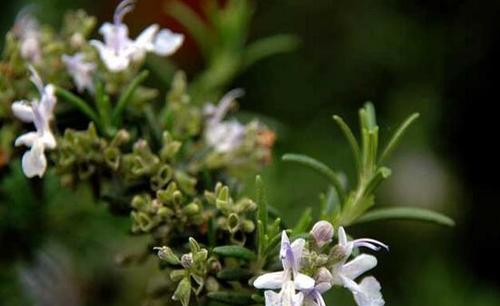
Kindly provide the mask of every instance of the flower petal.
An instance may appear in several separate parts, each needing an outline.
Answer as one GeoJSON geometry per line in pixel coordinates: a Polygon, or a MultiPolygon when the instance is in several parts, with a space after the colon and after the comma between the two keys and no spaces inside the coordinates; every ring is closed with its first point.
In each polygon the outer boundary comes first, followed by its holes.
{"type": "Polygon", "coordinates": [[[127,54],[118,54],[116,53],[101,42],[96,40],[90,40],[90,44],[96,48],[99,53],[100,57],[102,61],[110,71],[115,72],[123,71],[129,66],[130,60],[127,54]]]}
{"type": "Polygon", "coordinates": [[[373,277],[370,276],[363,279],[359,286],[359,292],[353,292],[356,303],[360,306],[383,306],[385,303],[382,296],[380,283],[373,277]]]}
{"type": "Polygon", "coordinates": [[[377,260],[373,255],[363,254],[358,256],[349,262],[344,265],[341,270],[341,274],[346,277],[353,280],[362,274],[369,270],[373,268],[377,265],[377,260]]]}
{"type": "Polygon", "coordinates": [[[306,275],[298,272],[294,279],[295,288],[298,290],[308,290],[313,288],[315,284],[315,283],[314,279],[306,275]]]}
{"type": "Polygon", "coordinates": [[[24,174],[29,178],[36,176],[42,177],[46,170],[47,165],[47,161],[44,152],[44,148],[43,144],[39,141],[35,141],[31,149],[24,154],[22,160],[22,166],[24,174]]]}
{"type": "Polygon", "coordinates": [[[34,132],[29,132],[18,137],[15,141],[15,146],[19,146],[24,145],[30,147],[32,147],[35,141],[37,141],[40,137],[40,135],[38,133],[34,132]]]}
{"type": "Polygon", "coordinates": [[[22,100],[23,101],[17,101],[12,104],[11,108],[14,115],[22,121],[27,123],[32,122],[33,122],[33,110],[31,105],[26,101],[22,100]]]}
{"type": "Polygon", "coordinates": [[[264,292],[265,301],[265,305],[268,306],[282,306],[281,303],[281,298],[280,294],[270,290],[268,290],[264,292]]]}
{"type": "Polygon", "coordinates": [[[286,271],[281,271],[277,272],[267,273],[260,276],[256,279],[255,280],[253,284],[255,288],[262,289],[277,289],[281,288],[284,282],[287,281],[287,276],[285,272],[286,271]]]}
{"type": "Polygon", "coordinates": [[[159,26],[156,24],[152,24],[154,25],[151,25],[141,32],[141,34],[136,38],[135,43],[135,47],[139,49],[144,50],[149,52],[154,50],[154,46],[155,36],[159,30],[159,26]]]}
{"type": "Polygon", "coordinates": [[[300,293],[295,294],[292,299],[292,305],[295,306],[301,306],[303,304],[304,296],[302,292],[298,292],[300,293]]]}
{"type": "Polygon", "coordinates": [[[332,285],[331,283],[323,282],[321,283],[320,283],[315,286],[315,290],[319,292],[319,293],[323,293],[331,289],[332,285]]]}
{"type": "Polygon", "coordinates": [[[343,227],[341,225],[338,230],[338,240],[340,245],[345,246],[346,246],[348,242],[346,233],[343,227]]]}
{"type": "Polygon", "coordinates": [[[292,268],[294,272],[298,272],[300,268],[300,264],[304,247],[305,243],[305,239],[299,238],[301,239],[296,239],[291,245],[293,256],[294,261],[293,266],[292,268]]]}
{"type": "Polygon", "coordinates": [[[184,40],[184,35],[175,33],[167,29],[162,29],[156,36],[154,40],[154,52],[158,55],[163,56],[167,56],[172,54],[176,52],[181,46],[184,40]]]}

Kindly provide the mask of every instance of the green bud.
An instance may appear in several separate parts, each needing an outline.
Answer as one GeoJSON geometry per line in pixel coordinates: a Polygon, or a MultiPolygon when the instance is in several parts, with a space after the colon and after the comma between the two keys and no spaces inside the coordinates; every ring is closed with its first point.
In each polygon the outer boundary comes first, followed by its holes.
{"type": "Polygon", "coordinates": [[[184,277],[179,283],[172,297],[173,300],[180,301],[182,305],[183,306],[188,306],[189,304],[191,292],[191,283],[189,277],[184,277]]]}
{"type": "Polygon", "coordinates": [[[122,129],[118,131],[114,137],[110,145],[110,146],[114,147],[118,147],[125,143],[126,143],[130,140],[130,136],[129,132],[123,129],[122,129]]]}
{"type": "Polygon", "coordinates": [[[242,230],[246,233],[250,233],[254,231],[255,229],[255,225],[253,221],[249,220],[244,220],[241,225],[242,230]]]}
{"type": "Polygon", "coordinates": [[[237,211],[242,212],[251,212],[256,210],[257,208],[257,206],[255,202],[250,199],[246,198],[239,200],[238,203],[237,202],[236,207],[237,211]]]}
{"type": "Polygon", "coordinates": [[[156,247],[152,249],[157,250],[157,254],[160,259],[163,260],[172,265],[177,265],[181,263],[179,259],[174,253],[171,248],[164,246],[162,247],[156,247]]]}
{"type": "Polygon", "coordinates": [[[189,194],[194,194],[195,192],[195,188],[197,181],[196,179],[183,172],[179,171],[178,170],[175,174],[176,181],[178,182],[180,188],[185,192],[189,194]]]}
{"type": "Polygon", "coordinates": [[[209,204],[215,205],[216,201],[216,197],[214,193],[207,191],[205,191],[204,194],[205,198],[209,204]]]}
{"type": "Polygon", "coordinates": [[[177,190],[173,192],[173,203],[178,206],[180,206],[182,203],[183,198],[182,193],[178,190],[177,190]]]}
{"type": "Polygon", "coordinates": [[[182,143],[178,141],[174,141],[172,137],[169,132],[164,132],[163,135],[163,146],[160,152],[160,158],[163,160],[168,160],[173,158],[177,153],[181,147],[182,143]]]}
{"type": "Polygon", "coordinates": [[[118,148],[114,147],[108,147],[104,152],[104,159],[106,163],[111,169],[115,171],[118,170],[120,162],[120,152],[118,148]]]}
{"type": "Polygon", "coordinates": [[[234,233],[239,229],[239,223],[240,221],[238,215],[234,213],[233,213],[229,215],[227,220],[227,224],[229,232],[234,233]]]}
{"type": "Polygon", "coordinates": [[[149,195],[145,194],[146,195],[137,195],[133,197],[131,204],[131,206],[137,210],[142,211],[146,210],[151,204],[151,199],[149,195]]]}
{"type": "Polygon", "coordinates": [[[201,248],[197,242],[194,238],[190,237],[189,239],[189,243],[190,247],[192,253],[196,253],[200,251],[201,249],[201,248]]]}
{"type": "Polygon", "coordinates": [[[203,265],[206,263],[208,256],[208,251],[205,249],[201,249],[201,250],[194,254],[193,258],[194,262],[198,265],[203,265]]]}
{"type": "Polygon", "coordinates": [[[183,209],[186,214],[192,216],[190,215],[194,215],[198,213],[199,213],[200,209],[199,205],[196,203],[190,203],[183,209]]]}
{"type": "Polygon", "coordinates": [[[167,204],[173,200],[173,195],[176,190],[177,192],[177,186],[175,182],[171,182],[167,187],[165,190],[161,190],[157,192],[157,198],[165,204],[167,204]]]}
{"type": "Polygon", "coordinates": [[[162,165],[158,170],[157,174],[151,178],[151,184],[153,189],[156,190],[160,189],[165,187],[172,178],[173,171],[172,170],[168,165],[162,165]]]}
{"type": "Polygon", "coordinates": [[[133,230],[134,228],[137,233],[137,231],[148,232],[153,226],[153,222],[150,217],[146,214],[142,212],[131,212],[131,216],[133,220],[134,224],[133,230]]]}
{"type": "Polygon", "coordinates": [[[176,269],[171,271],[169,276],[173,282],[177,282],[181,280],[182,279],[187,276],[187,271],[183,269],[176,269]]]}
{"type": "Polygon", "coordinates": [[[158,216],[165,218],[170,217],[171,217],[175,214],[173,210],[167,207],[160,207],[157,212],[158,216]]]}

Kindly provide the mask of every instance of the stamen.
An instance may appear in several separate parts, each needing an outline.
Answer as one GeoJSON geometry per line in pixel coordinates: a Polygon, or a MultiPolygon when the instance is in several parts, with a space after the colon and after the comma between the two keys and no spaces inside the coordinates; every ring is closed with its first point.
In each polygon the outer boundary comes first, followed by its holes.
{"type": "Polygon", "coordinates": [[[221,100],[216,109],[216,111],[211,120],[212,122],[216,123],[222,121],[233,101],[238,98],[242,97],[245,93],[243,89],[239,88],[230,91],[223,96],[221,100]]]}
{"type": "Polygon", "coordinates": [[[372,239],[366,238],[362,238],[360,239],[354,240],[353,243],[355,247],[364,247],[377,251],[381,249],[379,248],[384,248],[389,251],[389,247],[385,244],[379,241],[372,239]]]}
{"type": "Polygon", "coordinates": [[[114,15],[114,21],[115,25],[117,25],[121,24],[123,19],[125,15],[132,11],[135,7],[135,0],[124,0],[116,7],[114,15]]]}
{"type": "Polygon", "coordinates": [[[28,68],[30,71],[32,75],[30,78],[31,82],[35,85],[40,93],[40,95],[42,95],[44,90],[44,86],[43,82],[40,77],[38,73],[32,65],[29,65],[28,68]]]}

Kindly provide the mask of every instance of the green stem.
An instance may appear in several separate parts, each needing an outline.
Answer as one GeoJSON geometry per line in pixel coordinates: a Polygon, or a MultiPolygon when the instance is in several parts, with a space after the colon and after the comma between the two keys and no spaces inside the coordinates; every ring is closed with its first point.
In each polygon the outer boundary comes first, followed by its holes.
{"type": "Polygon", "coordinates": [[[112,113],[112,120],[113,124],[117,127],[121,124],[122,119],[122,115],[133,94],[140,84],[145,81],[149,74],[149,71],[143,71],[131,81],[131,82],[120,96],[116,106],[112,113]]]}
{"type": "Polygon", "coordinates": [[[99,122],[99,118],[96,112],[82,99],[70,92],[62,88],[58,87],[56,87],[56,95],[57,95],[65,100],[71,104],[88,117],[88,118],[97,123],[99,122]]]}

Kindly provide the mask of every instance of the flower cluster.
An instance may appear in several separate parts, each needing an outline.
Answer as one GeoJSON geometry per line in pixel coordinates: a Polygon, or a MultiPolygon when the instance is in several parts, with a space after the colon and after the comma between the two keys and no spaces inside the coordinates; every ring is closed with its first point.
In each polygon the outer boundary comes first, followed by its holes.
{"type": "Polygon", "coordinates": [[[310,249],[305,249],[305,240],[301,238],[297,239],[291,243],[285,231],[282,234],[280,253],[283,271],[267,273],[258,277],[253,284],[258,289],[280,289],[279,293],[269,290],[265,292],[265,300],[266,306],[283,305],[294,305],[299,306],[303,304],[319,306],[325,306],[325,301],[321,295],[335,285],[345,287],[351,291],[357,304],[361,306],[380,306],[385,304],[380,291],[380,285],[374,277],[366,277],[358,284],[354,280],[377,265],[377,261],[374,256],[365,254],[359,255],[349,261],[354,249],[361,247],[365,247],[375,250],[388,247],[381,242],[371,239],[359,239],[349,242],[343,226],[338,229],[338,244],[329,249],[327,254],[322,253],[323,248],[330,243],[333,235],[333,226],[326,221],[320,221],[314,225],[310,233],[313,239],[310,249]],[[311,275],[301,274],[301,270],[308,271],[311,275]]]}

